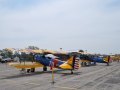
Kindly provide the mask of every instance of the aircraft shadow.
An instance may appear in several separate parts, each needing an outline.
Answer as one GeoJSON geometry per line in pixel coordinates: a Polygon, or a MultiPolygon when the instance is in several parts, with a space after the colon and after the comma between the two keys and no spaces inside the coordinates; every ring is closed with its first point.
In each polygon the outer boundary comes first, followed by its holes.
{"type": "Polygon", "coordinates": [[[73,74],[71,74],[71,71],[69,70],[58,70],[56,71],[55,72],[55,73],[60,74],[63,76],[71,75],[80,75],[82,73],[78,71],[73,71],[73,74]],[[64,71],[64,72],[63,73],[63,71],[64,71]]]}
{"type": "Polygon", "coordinates": [[[8,76],[1,78],[0,79],[10,79],[14,78],[27,77],[37,75],[43,74],[43,72],[36,72],[32,73],[23,73],[25,74],[21,73],[10,76],[8,76]]]}
{"type": "MultiPolygon", "coordinates": [[[[22,74],[22,73],[10,76],[5,76],[7,77],[0,78],[0,80],[5,79],[19,78],[24,77],[28,77],[32,76],[39,75],[47,73],[51,74],[53,72],[51,71],[37,71],[33,73],[26,73],[22,74]]],[[[71,74],[71,71],[67,72],[69,71],[65,72],[62,72],[67,70],[56,70],[55,69],[54,74],[61,74],[62,76],[73,75],[80,75],[82,73],[80,72],[75,72],[73,71],[75,73],[71,74]]]]}

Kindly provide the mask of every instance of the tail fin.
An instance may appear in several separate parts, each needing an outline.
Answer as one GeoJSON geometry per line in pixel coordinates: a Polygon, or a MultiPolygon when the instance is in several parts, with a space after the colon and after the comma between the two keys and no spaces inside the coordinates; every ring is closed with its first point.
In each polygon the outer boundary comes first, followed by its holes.
{"type": "Polygon", "coordinates": [[[111,62],[112,62],[112,60],[110,56],[108,56],[104,58],[104,61],[108,63],[111,62]]]}
{"type": "Polygon", "coordinates": [[[72,56],[67,62],[67,64],[71,65],[74,70],[76,70],[80,68],[80,59],[78,57],[74,56],[72,56]]]}

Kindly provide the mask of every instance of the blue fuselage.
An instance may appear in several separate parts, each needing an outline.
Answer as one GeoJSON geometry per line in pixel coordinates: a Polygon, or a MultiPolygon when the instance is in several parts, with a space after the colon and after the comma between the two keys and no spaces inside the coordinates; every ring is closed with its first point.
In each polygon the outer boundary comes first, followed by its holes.
{"type": "Polygon", "coordinates": [[[104,63],[108,63],[104,61],[104,58],[100,57],[94,57],[90,59],[94,60],[93,61],[93,62],[104,63]]]}
{"type": "Polygon", "coordinates": [[[58,67],[60,65],[64,63],[64,62],[57,59],[55,59],[43,56],[37,55],[36,57],[35,55],[35,60],[45,66],[49,66],[53,63],[51,62],[54,62],[54,67],[58,67]]]}

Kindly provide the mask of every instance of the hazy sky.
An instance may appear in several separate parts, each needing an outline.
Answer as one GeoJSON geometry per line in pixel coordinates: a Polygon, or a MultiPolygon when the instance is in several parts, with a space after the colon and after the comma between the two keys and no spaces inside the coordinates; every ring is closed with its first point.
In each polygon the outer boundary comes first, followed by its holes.
{"type": "Polygon", "coordinates": [[[87,52],[106,53],[120,53],[120,4],[120,0],[0,0],[0,49],[2,49],[8,47],[13,48],[11,47],[18,48],[24,48],[30,45],[38,46],[39,48],[44,49],[49,49],[58,50],[59,48],[63,48],[63,50],[76,50],[81,49],[89,51],[87,52]]]}

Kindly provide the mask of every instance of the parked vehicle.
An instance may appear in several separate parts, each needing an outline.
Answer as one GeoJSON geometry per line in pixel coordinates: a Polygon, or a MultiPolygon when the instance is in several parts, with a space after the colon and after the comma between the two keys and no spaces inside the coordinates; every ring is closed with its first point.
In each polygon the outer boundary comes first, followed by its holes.
{"type": "Polygon", "coordinates": [[[1,54],[0,57],[0,63],[2,59],[2,58],[1,54]]]}
{"type": "Polygon", "coordinates": [[[1,63],[4,63],[13,61],[13,59],[12,59],[8,57],[9,58],[3,58],[1,59],[1,63]]]}

